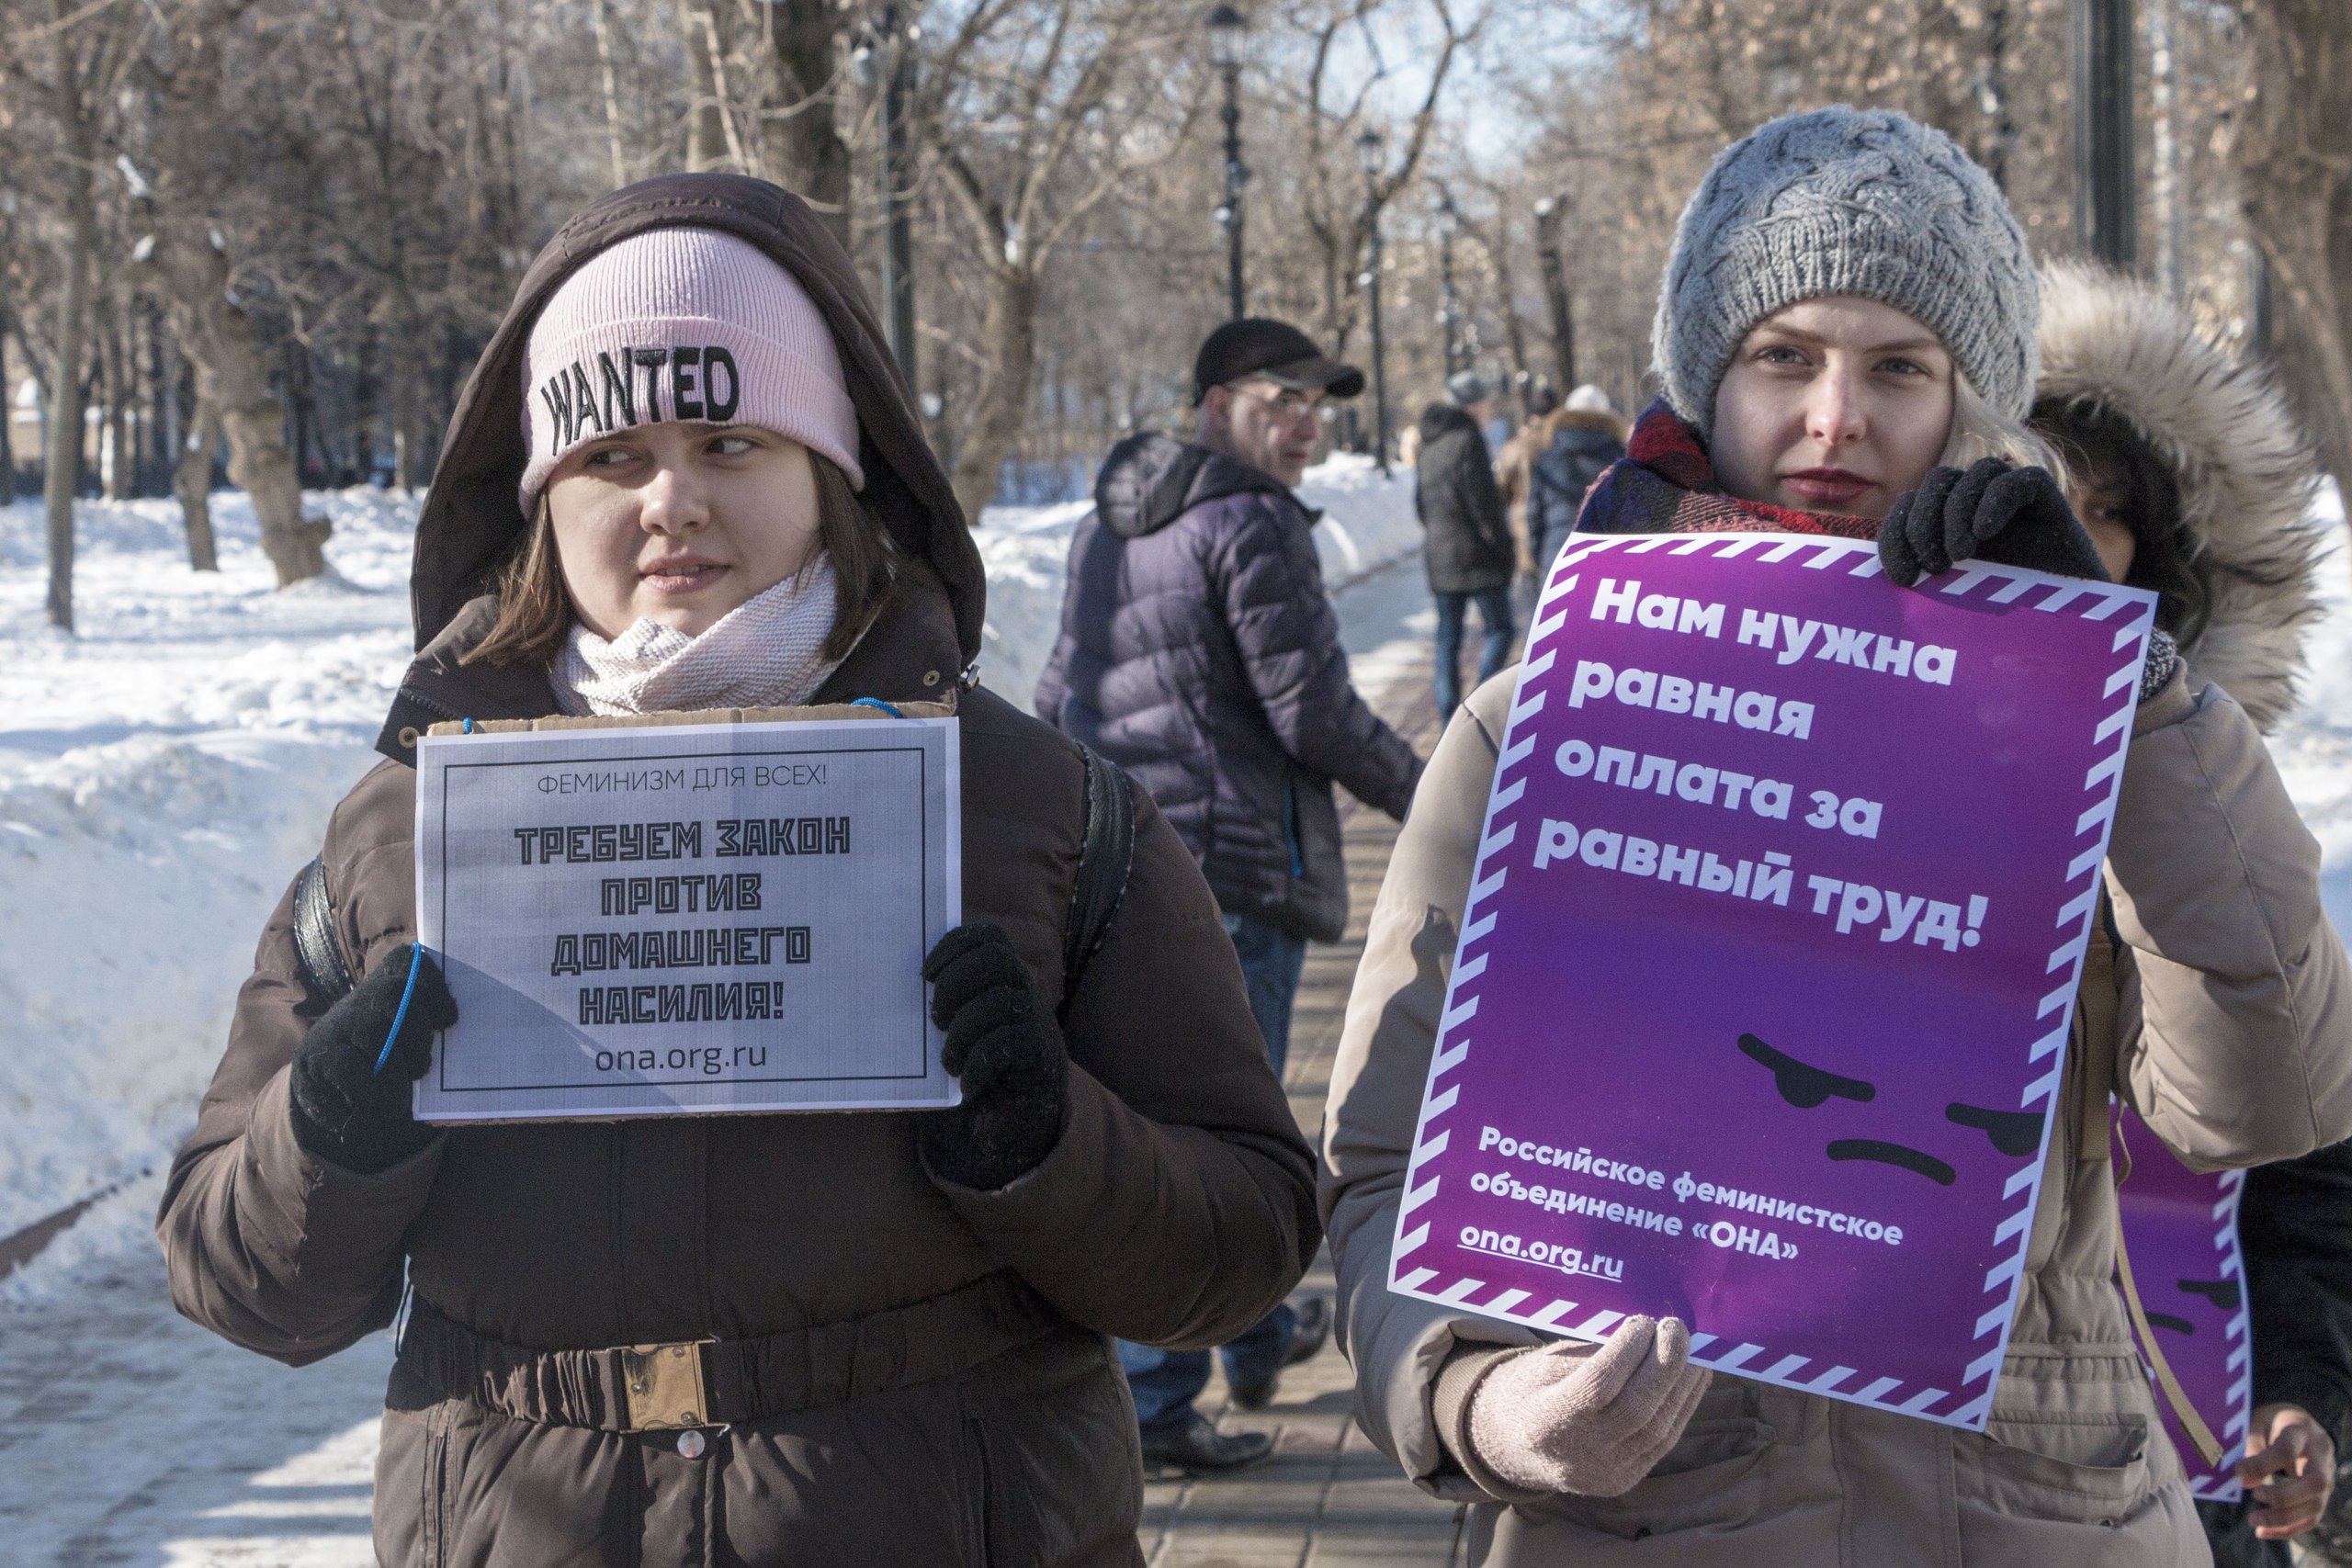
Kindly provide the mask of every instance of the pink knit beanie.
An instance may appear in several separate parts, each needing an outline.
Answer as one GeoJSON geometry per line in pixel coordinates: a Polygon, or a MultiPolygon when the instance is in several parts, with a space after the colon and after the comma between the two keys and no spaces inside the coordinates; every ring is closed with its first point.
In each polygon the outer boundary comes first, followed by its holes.
{"type": "Polygon", "coordinates": [[[839,466],[854,489],[862,489],[857,422],[832,334],[814,301],[785,268],[742,238],[707,229],[667,227],[636,234],[598,254],[564,282],[544,306],[526,345],[524,432],[529,459],[519,491],[526,513],[561,459],[577,447],[619,428],[678,420],[754,424],[790,436],[839,466]]]}

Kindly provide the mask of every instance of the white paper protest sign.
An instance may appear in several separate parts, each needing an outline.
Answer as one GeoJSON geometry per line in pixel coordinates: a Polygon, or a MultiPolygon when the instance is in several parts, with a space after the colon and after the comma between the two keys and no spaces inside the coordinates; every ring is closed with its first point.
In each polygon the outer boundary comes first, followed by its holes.
{"type": "Polygon", "coordinates": [[[428,735],[419,743],[416,867],[420,942],[441,957],[459,1014],[416,1090],[416,1115],[426,1121],[577,1119],[667,1113],[938,1107],[957,1102],[957,1086],[942,1069],[921,967],[932,944],[961,920],[958,731],[954,718],[875,718],[428,735]]]}

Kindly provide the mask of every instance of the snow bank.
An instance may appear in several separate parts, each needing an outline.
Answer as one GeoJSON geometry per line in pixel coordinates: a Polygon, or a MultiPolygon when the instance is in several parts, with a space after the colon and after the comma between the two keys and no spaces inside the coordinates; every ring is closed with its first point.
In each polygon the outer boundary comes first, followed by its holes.
{"type": "MultiPolygon", "coordinates": [[[[310,498],[334,522],[336,578],[278,594],[243,496],[215,496],[220,573],[189,572],[175,503],[152,502],[78,507],[77,638],[60,637],[43,624],[42,523],[37,503],[0,509],[0,1235],[90,1194],[158,1168],[188,1125],[218,1055],[232,998],[262,923],[296,867],[316,849],[328,810],[373,760],[368,750],[410,646],[405,581],[413,503],[366,489],[310,498]]],[[[108,1201],[75,1228],[133,1236],[141,1228],[137,1202],[108,1201]]]]}
{"type": "MultiPolygon", "coordinates": [[[[164,1166],[191,1122],[222,1044],[234,997],[262,926],[298,867],[317,850],[332,806],[377,761],[371,745],[411,650],[407,580],[417,498],[365,488],[307,496],[310,510],[332,518],[331,579],[277,592],[249,503],[236,491],[212,498],[220,572],[189,571],[177,504],[161,500],[77,506],[76,637],[60,637],[44,625],[44,524],[38,501],[0,509],[0,1237],[119,1184],[38,1263],[0,1283],[0,1299],[30,1297],[75,1259],[142,1241],[164,1166]]],[[[984,670],[991,685],[1025,703],[1057,630],[1065,553],[1081,506],[991,509],[977,534],[992,579],[984,670]]],[[[1408,489],[1356,458],[1314,469],[1304,492],[1330,513],[1317,533],[1328,578],[1344,581],[1418,543],[1408,489]]]]}

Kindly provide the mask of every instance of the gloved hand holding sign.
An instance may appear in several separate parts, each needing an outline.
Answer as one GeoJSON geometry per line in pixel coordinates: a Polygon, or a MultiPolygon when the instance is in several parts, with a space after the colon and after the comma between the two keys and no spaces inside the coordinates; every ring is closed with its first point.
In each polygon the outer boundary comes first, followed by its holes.
{"type": "Polygon", "coordinates": [[[1057,1025],[1005,933],[994,925],[961,926],[940,940],[925,962],[923,976],[933,985],[933,1020],[946,1035],[942,1066],[961,1083],[962,1104],[927,1114],[922,1134],[924,1157],[933,1174],[956,1185],[981,1190],[997,1190],[1038,1166],[1059,1140],[1067,1112],[1069,1057],[1057,1025]]]}
{"type": "Polygon", "coordinates": [[[1480,1379],[1469,1399],[1466,1438],[1478,1463],[1508,1484],[1532,1494],[1619,1496],[1639,1483],[1679,1440],[1712,1379],[1712,1373],[1688,1362],[1690,1334],[1679,1319],[1635,1315],[1623,1320],[1601,1347],[1562,1340],[1498,1358],[1480,1379]]]}
{"type": "Polygon", "coordinates": [[[1945,466],[1932,468],[1917,489],[1897,497],[1880,528],[1881,561],[1889,579],[1903,588],[1972,558],[2098,581],[2110,581],[2085,528],[2074,515],[2056,479],[2043,468],[2017,467],[1987,457],[1963,471],[1945,466]]]}
{"type": "Polygon", "coordinates": [[[404,943],[325,1012],[298,1046],[291,1068],[290,1100],[296,1140],[312,1156],[359,1174],[379,1174],[425,1148],[440,1132],[413,1120],[411,1089],[430,1066],[432,1038],[457,1021],[458,1011],[436,962],[404,943]]]}

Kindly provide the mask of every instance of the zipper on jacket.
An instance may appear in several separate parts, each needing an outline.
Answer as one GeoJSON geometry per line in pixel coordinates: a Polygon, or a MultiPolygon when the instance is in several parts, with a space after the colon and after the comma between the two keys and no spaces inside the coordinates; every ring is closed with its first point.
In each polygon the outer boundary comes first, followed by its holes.
{"type": "Polygon", "coordinates": [[[1296,828],[1296,802],[1295,779],[1286,775],[1284,784],[1283,819],[1283,824],[1284,840],[1291,855],[1291,874],[1295,878],[1304,876],[1303,854],[1296,828]]]}
{"type": "Polygon", "coordinates": [[[975,1495],[969,1513],[973,1536],[973,1561],[977,1568],[988,1568],[992,1560],[990,1542],[990,1500],[991,1480],[985,1433],[980,1419],[967,1416],[964,1423],[967,1444],[972,1455],[975,1495]]]}

